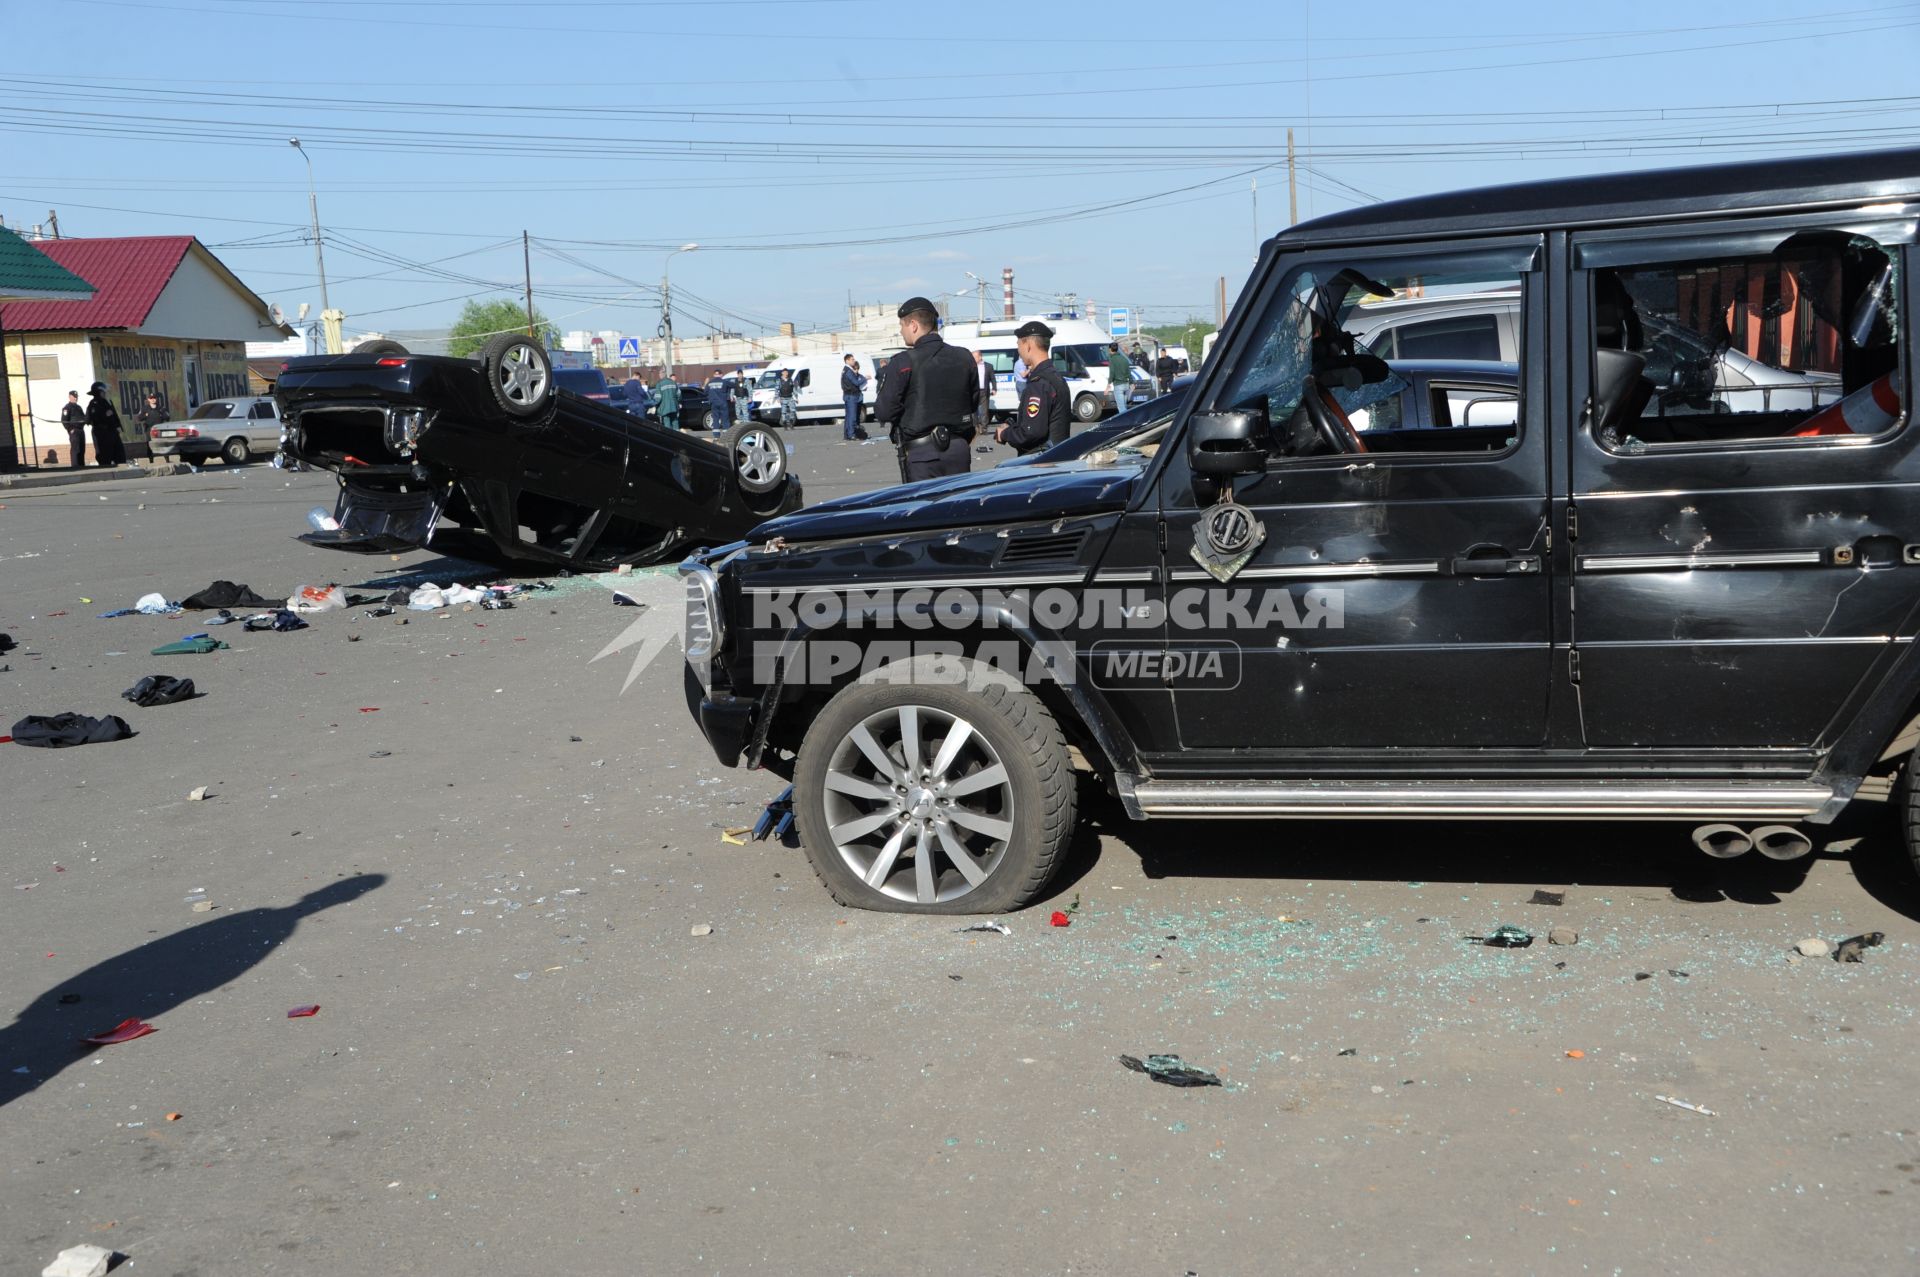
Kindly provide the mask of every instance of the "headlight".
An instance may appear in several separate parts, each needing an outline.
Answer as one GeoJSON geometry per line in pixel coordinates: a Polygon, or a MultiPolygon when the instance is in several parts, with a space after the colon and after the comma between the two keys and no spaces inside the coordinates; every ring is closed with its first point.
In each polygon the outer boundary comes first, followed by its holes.
{"type": "Polygon", "coordinates": [[[718,595],[717,577],[712,570],[697,561],[690,560],[681,564],[679,570],[685,581],[686,607],[683,638],[686,660],[705,692],[711,692],[713,659],[724,642],[725,626],[718,595]]]}
{"type": "Polygon", "coordinates": [[[430,415],[425,409],[389,409],[385,426],[385,442],[390,451],[402,456],[411,453],[430,422],[430,415]]]}

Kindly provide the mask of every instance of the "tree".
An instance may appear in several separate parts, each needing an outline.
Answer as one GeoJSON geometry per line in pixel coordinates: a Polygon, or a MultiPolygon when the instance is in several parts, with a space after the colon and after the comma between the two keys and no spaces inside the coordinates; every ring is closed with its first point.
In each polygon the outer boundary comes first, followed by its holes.
{"type": "Polygon", "coordinates": [[[1190,316],[1186,322],[1181,324],[1156,325],[1139,330],[1142,335],[1149,337],[1164,345],[1179,345],[1186,348],[1191,359],[1197,362],[1202,344],[1206,335],[1216,330],[1217,324],[1190,316]]]}
{"type": "MultiPolygon", "coordinates": [[[[519,302],[503,298],[486,301],[470,300],[465,303],[449,334],[448,353],[456,357],[467,358],[476,354],[494,334],[511,331],[524,332],[528,326],[526,308],[519,302]]],[[[534,330],[550,348],[553,344],[554,330],[537,308],[534,312],[534,330]]]]}

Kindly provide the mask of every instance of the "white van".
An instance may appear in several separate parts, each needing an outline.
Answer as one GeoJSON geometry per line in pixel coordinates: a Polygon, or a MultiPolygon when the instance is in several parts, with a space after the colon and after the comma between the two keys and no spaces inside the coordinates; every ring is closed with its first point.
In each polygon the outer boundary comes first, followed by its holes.
{"type": "MultiPolygon", "coordinates": [[[[950,323],[941,331],[945,341],[979,352],[996,373],[997,383],[991,410],[997,415],[1012,415],[1018,407],[1012,372],[1018,358],[1015,332],[1027,323],[1038,319],[1054,331],[1051,350],[1053,361],[1069,385],[1073,415],[1078,422],[1093,422],[1113,410],[1107,347],[1114,339],[1096,324],[1051,313],[979,323],[950,323]]],[[[1133,369],[1135,403],[1152,395],[1151,379],[1143,370],[1133,369]]]]}
{"type": "Polygon", "coordinates": [[[780,370],[791,369],[796,383],[796,414],[798,421],[842,421],[845,413],[840,381],[846,355],[854,355],[859,372],[868,379],[862,393],[862,420],[871,419],[876,395],[876,371],[886,355],[865,350],[815,353],[780,357],[770,361],[755,375],[752,408],[756,419],[777,424],[779,417],[778,387],[780,370]]]}

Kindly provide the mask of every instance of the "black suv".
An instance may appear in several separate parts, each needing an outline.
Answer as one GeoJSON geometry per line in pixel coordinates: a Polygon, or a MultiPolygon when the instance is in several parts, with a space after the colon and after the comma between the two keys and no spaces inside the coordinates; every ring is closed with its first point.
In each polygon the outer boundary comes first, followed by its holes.
{"type": "Polygon", "coordinates": [[[1852,800],[1899,798],[1914,829],[1920,798],[1898,781],[1920,732],[1920,433],[1907,433],[1920,150],[1552,181],[1364,206],[1292,228],[1271,241],[1192,391],[1162,426],[1075,460],[1002,468],[835,500],[764,524],[744,541],[687,561],[687,651],[701,726],[723,761],[790,770],[801,840],[836,899],[865,907],[962,913],[1016,908],[1043,891],[1075,824],[1076,771],[1096,774],[1132,815],[1687,820],[1709,854],[1795,857],[1852,800]],[[1389,400],[1406,373],[1351,337],[1356,308],[1382,299],[1517,292],[1519,346],[1511,362],[1448,370],[1415,426],[1389,400]]]}

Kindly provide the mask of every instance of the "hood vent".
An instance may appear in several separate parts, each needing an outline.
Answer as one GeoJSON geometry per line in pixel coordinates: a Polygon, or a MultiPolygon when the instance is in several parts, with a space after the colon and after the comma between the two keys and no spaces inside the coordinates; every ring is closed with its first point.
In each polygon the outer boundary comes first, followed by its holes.
{"type": "Polygon", "coordinates": [[[1088,534],[1087,528],[1064,532],[1038,532],[1018,533],[1009,537],[998,559],[1001,566],[1062,563],[1071,564],[1075,562],[1088,534]]]}

